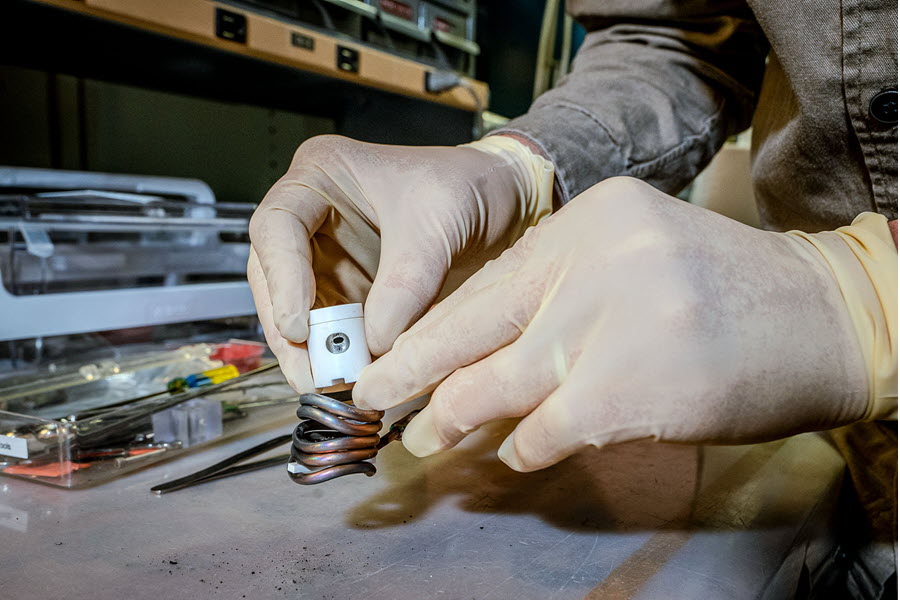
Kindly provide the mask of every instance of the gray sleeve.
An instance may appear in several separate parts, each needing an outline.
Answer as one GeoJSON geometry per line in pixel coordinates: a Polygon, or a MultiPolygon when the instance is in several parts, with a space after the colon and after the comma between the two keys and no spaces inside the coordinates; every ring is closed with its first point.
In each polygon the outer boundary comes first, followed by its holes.
{"type": "Polygon", "coordinates": [[[663,191],[676,194],[705,166],[729,136],[749,126],[761,82],[768,44],[746,3],[742,1],[655,0],[569,0],[568,9],[589,31],[574,61],[572,72],[555,88],[540,96],[525,115],[514,119],[491,135],[509,133],[524,137],[540,148],[555,165],[560,198],[563,203],[603,179],[618,175],[628,175],[645,180],[663,191]]]}

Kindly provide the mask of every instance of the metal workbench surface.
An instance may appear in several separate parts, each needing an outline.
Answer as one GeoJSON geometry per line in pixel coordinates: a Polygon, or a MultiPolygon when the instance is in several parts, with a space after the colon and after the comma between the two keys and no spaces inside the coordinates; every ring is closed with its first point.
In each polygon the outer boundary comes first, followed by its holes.
{"type": "Polygon", "coordinates": [[[399,444],[390,445],[378,455],[378,473],[373,479],[357,475],[310,487],[295,485],[279,467],[221,480],[161,496],[149,493],[150,486],[198,469],[289,429],[289,419],[281,427],[239,440],[233,440],[87,490],[68,490],[0,477],[0,595],[4,598],[391,598],[563,599],[600,598],[790,598],[804,564],[813,574],[834,549],[830,528],[844,463],[824,439],[811,434],[758,446],[700,448],[644,442],[585,452],[549,469],[529,474],[514,473],[496,459],[496,448],[511,425],[505,422],[484,428],[454,450],[423,460],[415,459],[399,444]]]}

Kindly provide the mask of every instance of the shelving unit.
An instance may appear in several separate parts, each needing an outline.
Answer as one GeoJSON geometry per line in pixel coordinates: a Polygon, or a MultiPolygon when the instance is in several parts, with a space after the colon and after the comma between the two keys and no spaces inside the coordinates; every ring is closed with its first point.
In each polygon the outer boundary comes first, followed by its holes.
{"type": "Polygon", "coordinates": [[[436,94],[425,91],[425,76],[433,67],[371,47],[221,2],[202,0],[6,0],[2,9],[7,32],[0,40],[0,62],[137,86],[335,118],[337,132],[364,140],[388,143],[451,144],[469,140],[476,108],[487,104],[488,88],[483,82],[470,81],[471,91],[459,88],[436,94]],[[222,23],[222,15],[238,15],[238,23],[222,23]]]}

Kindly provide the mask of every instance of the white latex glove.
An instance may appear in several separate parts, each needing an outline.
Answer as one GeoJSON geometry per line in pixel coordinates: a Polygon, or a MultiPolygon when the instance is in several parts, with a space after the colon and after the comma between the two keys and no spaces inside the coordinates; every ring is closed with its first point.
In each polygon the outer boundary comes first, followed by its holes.
{"type": "Polygon", "coordinates": [[[314,391],[305,343],[308,335],[309,308],[365,301],[366,333],[371,352],[377,356],[389,350],[397,336],[434,304],[443,286],[452,287],[514,243],[528,227],[552,212],[552,165],[513,139],[497,136],[459,147],[413,147],[374,145],[336,136],[319,136],[301,144],[287,173],[273,186],[255,212],[250,223],[251,250],[248,277],[266,338],[290,384],[299,392],[314,391]]]}
{"type": "Polygon", "coordinates": [[[411,422],[402,437],[409,451],[421,457],[451,447],[485,422],[510,417],[525,417],[499,449],[499,457],[515,470],[530,471],[551,465],[587,445],[598,446],[642,438],[676,442],[747,443],[840,426],[864,418],[896,418],[897,254],[883,217],[867,214],[843,230],[815,235],[763,232],[672,198],[637,180],[618,177],[593,187],[526,234],[516,245],[486,266],[396,340],[393,349],[364,370],[354,390],[354,400],[360,407],[385,409],[433,390],[430,405],[411,422]]]}

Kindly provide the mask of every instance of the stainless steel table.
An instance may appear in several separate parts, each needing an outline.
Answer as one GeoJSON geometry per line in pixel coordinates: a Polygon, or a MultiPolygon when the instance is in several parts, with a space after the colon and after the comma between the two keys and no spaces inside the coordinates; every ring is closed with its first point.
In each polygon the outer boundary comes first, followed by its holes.
{"type": "Polygon", "coordinates": [[[418,461],[396,443],[380,453],[376,477],[353,476],[309,488],[296,485],[278,467],[158,496],[149,493],[150,486],[186,474],[289,429],[293,418],[287,415],[283,425],[249,438],[231,441],[88,490],[66,490],[0,477],[0,598],[50,598],[391,598],[563,599],[600,598],[782,598],[790,595],[804,565],[814,574],[834,549],[830,526],[844,469],[841,459],[823,439],[811,434],[757,446],[701,448],[644,442],[585,452],[551,469],[524,475],[510,471],[494,455],[510,423],[483,428],[456,450],[418,461]]]}

